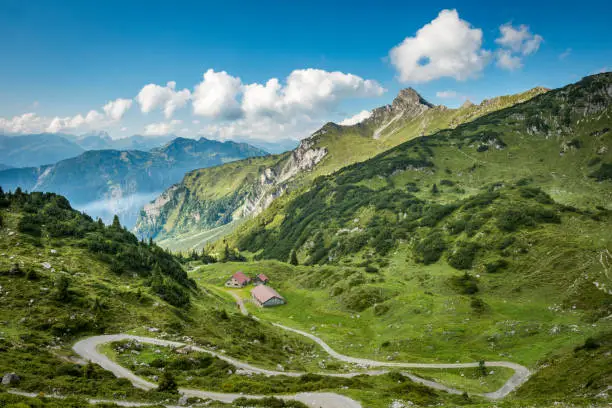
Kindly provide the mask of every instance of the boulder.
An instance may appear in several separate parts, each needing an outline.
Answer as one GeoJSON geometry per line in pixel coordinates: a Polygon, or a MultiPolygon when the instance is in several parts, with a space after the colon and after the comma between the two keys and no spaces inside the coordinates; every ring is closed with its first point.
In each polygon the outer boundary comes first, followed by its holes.
{"type": "Polygon", "coordinates": [[[2,379],[2,385],[14,385],[19,383],[20,379],[20,377],[15,373],[5,373],[2,379]]]}

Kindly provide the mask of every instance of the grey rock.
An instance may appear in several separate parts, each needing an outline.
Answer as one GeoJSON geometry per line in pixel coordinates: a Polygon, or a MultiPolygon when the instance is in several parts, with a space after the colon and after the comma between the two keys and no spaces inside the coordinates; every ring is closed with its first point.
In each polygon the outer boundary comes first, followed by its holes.
{"type": "Polygon", "coordinates": [[[19,383],[20,379],[20,377],[15,373],[5,373],[2,379],[2,385],[14,385],[19,383]]]}

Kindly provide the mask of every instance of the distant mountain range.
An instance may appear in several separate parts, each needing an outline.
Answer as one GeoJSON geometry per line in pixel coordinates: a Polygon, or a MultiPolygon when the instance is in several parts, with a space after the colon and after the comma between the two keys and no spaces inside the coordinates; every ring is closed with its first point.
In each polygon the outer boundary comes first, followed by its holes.
{"type": "Polygon", "coordinates": [[[59,134],[43,133],[41,134],[36,134],[16,136],[0,136],[0,163],[12,167],[20,167],[37,166],[54,163],[67,158],[76,156],[86,151],[74,141],[59,134]]]}
{"type": "Polygon", "coordinates": [[[154,148],[159,147],[176,138],[175,134],[155,137],[138,135],[113,140],[107,132],[96,132],[78,136],[67,134],[44,133],[13,136],[0,135],[0,163],[9,167],[32,167],[52,164],[65,159],[77,156],[82,153],[89,150],[104,150],[108,149],[125,150],[140,150],[147,151],[154,148]]]}
{"type": "MultiPolygon", "coordinates": [[[[244,143],[220,142],[202,138],[198,140],[182,138],[176,138],[161,147],[155,148],[150,151],[130,150],[89,150],[67,159],[61,160],[54,164],[21,168],[14,168],[0,171],[0,185],[5,190],[14,190],[18,187],[30,191],[46,191],[58,193],[67,197],[75,207],[93,216],[99,216],[107,221],[115,214],[119,215],[124,225],[131,226],[135,221],[139,208],[169,186],[181,180],[186,172],[196,169],[219,165],[244,158],[268,155],[266,151],[244,143]]],[[[111,143],[107,138],[90,136],[82,139],[91,147],[105,141],[111,143]]],[[[74,144],[61,136],[56,139],[50,139],[48,135],[30,135],[29,139],[37,139],[64,141],[74,144]]],[[[138,137],[132,137],[128,144],[137,144],[143,141],[138,137]]]]}

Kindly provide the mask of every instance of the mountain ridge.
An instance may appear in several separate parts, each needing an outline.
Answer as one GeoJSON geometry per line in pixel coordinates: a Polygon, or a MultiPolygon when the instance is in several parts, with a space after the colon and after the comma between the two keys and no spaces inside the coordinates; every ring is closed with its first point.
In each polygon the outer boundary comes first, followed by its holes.
{"type": "MultiPolygon", "coordinates": [[[[140,214],[134,230],[137,235],[144,238],[155,238],[175,249],[183,248],[182,244],[174,243],[204,230],[214,229],[259,213],[289,189],[310,183],[317,176],[331,173],[347,165],[365,160],[404,141],[470,120],[490,112],[526,100],[545,91],[545,88],[535,88],[516,95],[501,97],[496,104],[487,103],[464,108],[453,109],[432,105],[411,87],[400,91],[391,103],[374,110],[371,117],[355,125],[345,126],[329,122],[300,143],[296,149],[281,155],[276,155],[264,160],[257,166],[247,163],[244,170],[248,175],[240,186],[226,190],[223,196],[207,194],[205,190],[194,184],[199,182],[218,192],[216,185],[222,184],[218,174],[208,176],[206,170],[202,170],[198,177],[186,176],[183,181],[164,193],[165,199],[147,205],[147,209],[140,214]]],[[[195,244],[201,247],[205,241],[195,244]]],[[[233,181],[227,185],[234,185],[233,181]]]]}

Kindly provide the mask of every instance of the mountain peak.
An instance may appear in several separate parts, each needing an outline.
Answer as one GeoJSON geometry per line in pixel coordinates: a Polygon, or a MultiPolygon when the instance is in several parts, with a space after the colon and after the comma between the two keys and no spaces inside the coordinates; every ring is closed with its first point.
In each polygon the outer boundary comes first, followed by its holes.
{"type": "Polygon", "coordinates": [[[410,87],[399,91],[398,96],[394,100],[392,104],[393,108],[399,107],[403,108],[409,106],[420,105],[424,105],[428,107],[433,107],[433,105],[423,98],[417,91],[410,87]]]}
{"type": "Polygon", "coordinates": [[[473,104],[469,99],[466,99],[464,103],[461,106],[461,108],[468,108],[474,106],[474,102],[473,104]]]}

